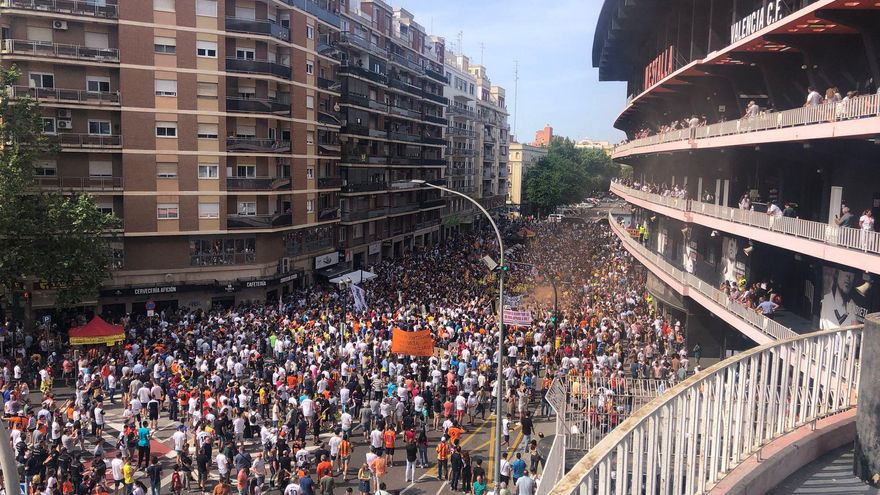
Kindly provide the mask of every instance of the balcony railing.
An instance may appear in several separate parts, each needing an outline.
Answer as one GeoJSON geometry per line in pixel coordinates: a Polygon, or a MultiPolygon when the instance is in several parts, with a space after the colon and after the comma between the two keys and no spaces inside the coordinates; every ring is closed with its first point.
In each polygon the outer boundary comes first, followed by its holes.
{"type": "Polygon", "coordinates": [[[793,337],[797,334],[789,328],[750,309],[735,301],[731,301],[728,295],[692,274],[675,267],[661,255],[650,250],[632,238],[622,225],[618,224],[614,217],[609,213],[608,221],[612,229],[618,236],[627,250],[638,254],[649,261],[658,270],[664,273],[689,289],[693,289],[756,329],[769,340],[781,340],[793,337]]]}
{"type": "Polygon", "coordinates": [[[282,153],[291,151],[291,145],[290,141],[284,141],[262,138],[228,137],[226,141],[226,145],[227,151],[247,151],[273,153],[282,153]]]}
{"type": "Polygon", "coordinates": [[[226,17],[226,31],[267,35],[283,41],[290,41],[290,29],[275,22],[268,20],[260,20],[232,17],[226,17]]]}
{"type": "Polygon", "coordinates": [[[63,148],[122,148],[122,135],[88,134],[66,133],[60,133],[56,135],[59,145],[63,148]]]}
{"type": "Polygon", "coordinates": [[[340,43],[354,45],[370,52],[383,58],[387,57],[387,50],[356,34],[348,32],[340,32],[339,39],[340,43]]]}
{"type": "Polygon", "coordinates": [[[422,89],[416,86],[407,83],[389,76],[387,84],[391,87],[408,93],[414,96],[418,97],[422,97],[424,93],[422,89]]]}
{"type": "MultiPolygon", "coordinates": [[[[593,495],[670,493],[692,495],[706,494],[737,466],[774,440],[825,417],[847,411],[857,405],[863,332],[861,328],[842,328],[797,336],[748,350],[688,378],[652,401],[608,434],[559,481],[560,468],[545,473],[538,493],[557,495],[593,495]]],[[[570,391],[563,397],[573,397],[570,391]]]]}
{"type": "Polygon", "coordinates": [[[286,3],[317,17],[319,19],[336,27],[340,27],[340,17],[337,12],[332,12],[320,4],[311,0],[284,0],[286,3]]]}
{"type": "Polygon", "coordinates": [[[449,135],[456,136],[466,137],[471,138],[476,138],[476,132],[472,130],[459,128],[455,127],[449,127],[447,131],[449,135]]]}
{"type": "Polygon", "coordinates": [[[317,115],[317,119],[320,123],[324,124],[340,126],[343,122],[344,117],[340,113],[333,111],[327,111],[319,110],[317,115]]]}
{"type": "Polygon", "coordinates": [[[397,215],[416,211],[421,208],[419,204],[402,204],[404,205],[392,206],[388,207],[387,215],[397,215]]]}
{"type": "Polygon", "coordinates": [[[425,72],[423,67],[416,63],[408,59],[404,56],[393,52],[389,50],[387,53],[387,56],[390,61],[400,66],[405,67],[410,70],[418,74],[424,74],[425,72]]]}
{"type": "Polygon", "coordinates": [[[825,244],[876,254],[880,254],[880,232],[838,226],[820,222],[786,217],[776,218],[765,213],[670,197],[646,192],[613,182],[610,191],[623,197],[632,197],[685,212],[691,212],[770,231],[807,239],[825,244]]]}
{"type": "Polygon", "coordinates": [[[318,188],[324,189],[329,188],[339,188],[342,186],[343,180],[341,177],[323,177],[317,179],[317,184],[318,188]]]}
{"type": "Polygon", "coordinates": [[[443,166],[447,165],[447,160],[439,158],[423,158],[419,161],[422,165],[433,166],[443,166]]]}
{"type": "Polygon", "coordinates": [[[279,189],[290,185],[292,180],[288,177],[227,177],[226,182],[227,186],[227,190],[234,191],[270,191],[279,189]]]}
{"type": "Polygon", "coordinates": [[[277,62],[264,59],[243,59],[232,57],[227,57],[226,62],[226,70],[232,72],[254,74],[263,74],[270,75],[285,79],[290,79],[292,72],[291,67],[277,62]]]}
{"type": "Polygon", "coordinates": [[[448,121],[445,117],[427,114],[421,116],[422,120],[443,126],[448,125],[448,121]]]}
{"type": "Polygon", "coordinates": [[[52,100],[67,103],[98,105],[120,105],[122,95],[118,92],[97,92],[73,89],[51,88],[34,88],[23,86],[13,86],[13,97],[18,98],[26,96],[39,100],[52,100]]]}
{"type": "Polygon", "coordinates": [[[66,0],[0,0],[0,8],[12,8],[51,12],[62,14],[66,14],[90,16],[110,19],[114,19],[118,17],[118,7],[114,4],[100,5],[96,2],[92,1],[66,0]]]}
{"type": "Polygon", "coordinates": [[[445,139],[441,138],[442,137],[423,136],[421,141],[425,144],[440,145],[445,145],[446,143],[445,139]]]}
{"type": "Polygon", "coordinates": [[[73,59],[100,62],[119,63],[119,49],[111,48],[97,48],[74,45],[62,44],[39,41],[8,39],[3,39],[2,44],[2,53],[27,56],[73,59]]]}
{"type": "Polygon", "coordinates": [[[256,254],[253,252],[227,253],[217,252],[219,253],[205,253],[191,254],[191,266],[206,266],[229,265],[248,264],[256,262],[256,254]]]}
{"type": "Polygon", "coordinates": [[[437,198],[439,199],[434,199],[421,201],[419,207],[422,209],[437,208],[435,207],[445,206],[445,200],[441,198],[437,198]]]}
{"type": "Polygon", "coordinates": [[[429,91],[423,91],[422,95],[426,98],[435,102],[442,105],[448,105],[449,101],[447,97],[428,92],[429,91]]]}
{"type": "Polygon", "coordinates": [[[388,209],[385,207],[381,207],[373,209],[343,212],[340,219],[344,222],[350,222],[382,217],[388,215],[388,209]]]}
{"type": "Polygon", "coordinates": [[[227,111],[254,113],[289,113],[291,110],[291,105],[289,101],[274,99],[250,98],[226,97],[227,111]]]}
{"type": "Polygon", "coordinates": [[[384,191],[388,189],[388,183],[384,182],[369,182],[365,183],[357,183],[347,184],[343,186],[341,191],[344,193],[356,193],[365,192],[384,191]]]}
{"type": "Polygon", "coordinates": [[[296,242],[285,245],[284,253],[288,256],[294,256],[302,254],[330,248],[335,245],[332,238],[327,238],[318,240],[302,242],[296,242]]]}
{"type": "Polygon", "coordinates": [[[341,87],[341,83],[333,80],[320,77],[316,77],[318,88],[334,91],[340,91],[341,87]]]}
{"type": "Polygon", "coordinates": [[[684,141],[694,142],[703,139],[771,130],[849,120],[880,115],[880,95],[874,94],[854,98],[845,102],[831,103],[810,107],[804,107],[778,112],[766,112],[751,118],[746,118],[699,127],[671,131],[635,140],[616,146],[613,153],[621,153],[629,150],[666,143],[684,141]]]}
{"type": "Polygon", "coordinates": [[[415,119],[421,119],[421,114],[417,111],[397,106],[392,105],[387,107],[387,109],[391,114],[395,115],[399,115],[415,119]]]}
{"type": "Polygon", "coordinates": [[[83,177],[53,176],[39,176],[35,178],[40,187],[47,188],[55,188],[67,190],[121,190],[123,187],[123,177],[93,177],[95,176],[83,177]]]}
{"type": "Polygon", "coordinates": [[[319,211],[317,215],[317,220],[322,222],[327,221],[335,220],[339,218],[339,207],[333,207],[331,208],[326,208],[319,211]]]}
{"type": "Polygon", "coordinates": [[[353,75],[365,78],[380,84],[387,84],[387,75],[368,70],[361,67],[349,65],[341,65],[338,71],[339,74],[348,75],[353,75]]]}
{"type": "Polygon", "coordinates": [[[471,157],[475,155],[475,150],[471,149],[457,148],[447,148],[453,156],[471,157]]]}
{"type": "Polygon", "coordinates": [[[422,137],[418,135],[414,134],[410,134],[402,132],[396,132],[388,131],[388,139],[394,140],[411,142],[416,143],[421,141],[422,137]]]}
{"type": "Polygon", "coordinates": [[[429,68],[425,68],[425,74],[429,77],[445,84],[449,84],[449,79],[443,74],[437,71],[435,71],[429,68]]]}
{"type": "Polygon", "coordinates": [[[478,118],[478,116],[476,112],[467,108],[456,105],[447,105],[447,111],[452,114],[464,116],[474,120],[478,118]]]}
{"type": "Polygon", "coordinates": [[[440,219],[435,219],[431,220],[425,221],[414,224],[413,231],[417,231],[426,229],[431,228],[440,224],[440,219]]]}
{"type": "Polygon", "coordinates": [[[227,215],[227,228],[232,229],[250,229],[259,228],[282,227],[292,225],[292,215],[289,213],[281,213],[277,214],[245,215],[233,214],[227,215]]]}
{"type": "Polygon", "coordinates": [[[388,163],[388,156],[380,156],[365,154],[356,154],[348,153],[342,155],[341,160],[342,163],[371,164],[384,165],[388,163]]]}

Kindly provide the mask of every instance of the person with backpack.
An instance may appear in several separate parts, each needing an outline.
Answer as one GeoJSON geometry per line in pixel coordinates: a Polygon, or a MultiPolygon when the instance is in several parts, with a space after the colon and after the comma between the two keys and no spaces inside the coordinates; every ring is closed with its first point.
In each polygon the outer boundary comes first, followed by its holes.
{"type": "Polygon", "coordinates": [[[173,495],[181,495],[181,493],[184,488],[183,483],[182,476],[180,472],[180,466],[176,463],[173,468],[173,471],[171,479],[171,490],[173,495]]]}

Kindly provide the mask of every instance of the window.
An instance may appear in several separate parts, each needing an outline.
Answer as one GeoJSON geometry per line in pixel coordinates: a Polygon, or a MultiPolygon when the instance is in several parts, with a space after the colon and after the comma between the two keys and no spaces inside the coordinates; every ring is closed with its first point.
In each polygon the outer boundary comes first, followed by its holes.
{"type": "Polygon", "coordinates": [[[177,137],[177,123],[171,122],[156,122],[156,137],[177,137]]]}
{"type": "Polygon", "coordinates": [[[89,161],[89,177],[112,177],[112,161],[89,161]]]}
{"type": "Polygon", "coordinates": [[[313,26],[306,25],[306,34],[308,39],[314,39],[314,30],[313,26]]]}
{"type": "Polygon", "coordinates": [[[160,11],[175,12],[175,0],[153,0],[153,5],[154,10],[160,11]]]}
{"type": "Polygon", "coordinates": [[[177,96],[177,81],[175,80],[155,79],[155,96],[168,96],[172,97],[177,96]]]}
{"type": "Polygon", "coordinates": [[[218,139],[218,124],[198,124],[198,132],[197,137],[200,139],[218,139]]]}
{"type": "Polygon", "coordinates": [[[218,83],[200,82],[197,85],[197,97],[202,98],[212,98],[216,99],[218,96],[218,83]]]}
{"type": "Polygon", "coordinates": [[[198,214],[200,219],[214,219],[219,218],[219,203],[199,203],[198,208],[198,214]]]}
{"type": "Polygon", "coordinates": [[[110,78],[93,77],[89,77],[86,82],[87,84],[87,91],[92,92],[110,92],[110,78]]]}
{"type": "Polygon", "coordinates": [[[56,119],[53,117],[42,117],[42,128],[43,126],[42,132],[45,134],[56,134],[56,119]]]}
{"type": "Polygon", "coordinates": [[[251,202],[247,201],[245,202],[238,202],[238,215],[249,216],[256,216],[256,202],[251,202]]]}
{"type": "Polygon", "coordinates": [[[306,97],[306,108],[311,109],[315,108],[314,107],[314,96],[308,95],[306,97]]]}
{"type": "Polygon", "coordinates": [[[307,167],[306,171],[307,179],[313,179],[314,177],[314,168],[312,167],[307,167]]]}
{"type": "Polygon", "coordinates": [[[235,6],[235,17],[241,19],[252,20],[256,20],[256,12],[255,8],[249,7],[245,7],[235,6]]]}
{"type": "Polygon", "coordinates": [[[179,204],[163,203],[157,204],[157,219],[179,219],[179,204]]]}
{"type": "Polygon", "coordinates": [[[216,58],[217,56],[217,43],[208,41],[197,41],[197,57],[216,58]]]}
{"type": "Polygon", "coordinates": [[[102,213],[106,215],[113,215],[114,213],[113,205],[111,201],[105,202],[101,201],[96,205],[97,209],[102,213]]]}
{"type": "Polygon", "coordinates": [[[178,167],[177,163],[163,163],[159,162],[161,163],[157,163],[157,178],[164,179],[173,179],[177,177],[178,173],[178,167]]]}
{"type": "Polygon", "coordinates": [[[43,160],[36,163],[35,168],[34,175],[38,177],[53,177],[57,175],[57,166],[55,160],[43,160]]]}
{"type": "Polygon", "coordinates": [[[240,86],[238,89],[238,96],[243,99],[250,99],[256,97],[256,87],[244,87],[240,86]]]}
{"type": "MultiPolygon", "coordinates": [[[[307,61],[306,64],[306,73],[309,74],[314,74],[314,63],[310,61],[307,61]]],[[[378,72],[378,71],[379,70],[375,71],[378,72]]]]}
{"type": "Polygon", "coordinates": [[[255,251],[255,238],[235,238],[215,239],[208,238],[190,240],[191,265],[196,266],[221,265],[251,263],[256,262],[255,251]]]}
{"type": "Polygon", "coordinates": [[[217,0],[197,0],[196,5],[196,15],[201,16],[213,17],[217,17],[217,0]]]}
{"type": "Polygon", "coordinates": [[[238,125],[237,127],[235,136],[241,138],[256,138],[256,127],[254,126],[238,125]]]}
{"type": "Polygon", "coordinates": [[[175,54],[176,52],[176,41],[174,38],[164,37],[154,37],[154,50],[156,53],[175,54]]]}
{"type": "Polygon", "coordinates": [[[109,38],[108,33],[86,32],[84,34],[84,40],[85,46],[92,48],[96,48],[105,49],[109,48],[109,38]]]}
{"type": "Polygon", "coordinates": [[[93,120],[88,120],[88,128],[89,134],[96,135],[111,135],[111,121],[93,120]]]}
{"type": "Polygon", "coordinates": [[[219,179],[219,165],[203,164],[198,164],[198,179],[219,179]]]}
{"type": "Polygon", "coordinates": [[[255,60],[255,50],[248,48],[236,48],[236,58],[242,60],[255,60]]]}
{"type": "Polygon", "coordinates": [[[356,224],[352,226],[352,238],[355,239],[361,238],[363,235],[363,224],[356,224]]]}
{"type": "Polygon", "coordinates": [[[39,27],[33,26],[27,26],[27,38],[28,40],[46,43],[53,43],[53,30],[50,28],[39,27]]]}
{"type": "Polygon", "coordinates": [[[256,177],[256,165],[237,165],[236,170],[236,177],[256,177]]]}
{"type": "Polygon", "coordinates": [[[30,73],[29,78],[29,83],[30,87],[37,88],[54,88],[54,75],[45,73],[30,73]]]}
{"type": "Polygon", "coordinates": [[[309,199],[306,203],[306,208],[307,212],[313,212],[314,210],[314,200],[309,199]]]}
{"type": "Polygon", "coordinates": [[[314,133],[312,132],[307,132],[306,135],[306,143],[309,144],[314,144],[314,133]]]}

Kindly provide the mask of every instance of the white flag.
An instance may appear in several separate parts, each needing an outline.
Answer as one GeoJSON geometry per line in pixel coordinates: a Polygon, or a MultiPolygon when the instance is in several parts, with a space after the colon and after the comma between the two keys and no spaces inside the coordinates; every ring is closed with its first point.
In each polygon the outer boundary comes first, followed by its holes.
{"type": "Polygon", "coordinates": [[[365,290],[354,284],[351,287],[352,295],[354,303],[355,311],[360,312],[368,310],[367,305],[365,301],[365,290]]]}

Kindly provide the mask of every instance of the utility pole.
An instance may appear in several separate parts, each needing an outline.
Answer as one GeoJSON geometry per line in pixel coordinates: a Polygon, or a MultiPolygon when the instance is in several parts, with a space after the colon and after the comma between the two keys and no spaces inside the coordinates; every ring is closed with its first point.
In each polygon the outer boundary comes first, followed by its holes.
{"type": "Polygon", "coordinates": [[[458,33],[457,40],[457,46],[456,50],[459,55],[463,54],[463,31],[460,30],[458,33]]]}
{"type": "Polygon", "coordinates": [[[515,77],[514,100],[514,136],[518,136],[517,119],[517,114],[518,92],[518,59],[515,63],[515,77]]]}
{"type": "Polygon", "coordinates": [[[483,42],[481,42],[480,45],[481,53],[480,60],[480,64],[482,67],[483,63],[484,51],[485,46],[483,42]]]}

